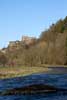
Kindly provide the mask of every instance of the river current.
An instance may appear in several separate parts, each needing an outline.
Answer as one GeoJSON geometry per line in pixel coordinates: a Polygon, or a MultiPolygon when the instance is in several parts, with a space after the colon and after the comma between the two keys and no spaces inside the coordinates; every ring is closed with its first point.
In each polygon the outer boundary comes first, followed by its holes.
{"type": "MultiPolygon", "coordinates": [[[[67,74],[66,73],[64,74],[65,73],[59,74],[51,74],[47,73],[49,74],[43,73],[39,73],[41,74],[34,74],[22,77],[18,77],[9,79],[1,79],[0,82],[0,92],[2,92],[8,89],[11,90],[9,89],[17,88],[21,88],[22,87],[31,85],[36,84],[42,84],[49,85],[53,86],[57,88],[67,89],[67,74]]],[[[21,94],[7,95],[0,95],[0,100],[67,100],[67,90],[64,94],[64,91],[60,92],[62,91],[58,92],[50,93],[44,94],[46,93],[41,94],[43,93],[39,94],[27,94],[25,95],[21,94]]]]}

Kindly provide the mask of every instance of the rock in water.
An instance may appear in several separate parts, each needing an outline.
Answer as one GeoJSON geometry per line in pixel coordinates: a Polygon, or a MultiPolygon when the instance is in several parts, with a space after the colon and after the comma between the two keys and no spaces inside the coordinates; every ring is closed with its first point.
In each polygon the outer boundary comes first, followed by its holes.
{"type": "MultiPolygon", "coordinates": [[[[31,94],[44,93],[49,93],[61,91],[65,91],[65,89],[59,89],[53,86],[40,84],[33,84],[35,85],[24,86],[26,87],[17,88],[6,90],[0,93],[0,95],[8,95],[21,94],[31,94]]],[[[66,89],[66,91],[67,91],[67,90],[66,89]]]]}

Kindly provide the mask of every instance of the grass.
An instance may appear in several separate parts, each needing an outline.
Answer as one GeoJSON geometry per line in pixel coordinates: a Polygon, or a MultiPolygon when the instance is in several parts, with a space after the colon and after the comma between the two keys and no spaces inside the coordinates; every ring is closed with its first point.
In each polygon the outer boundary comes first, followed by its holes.
{"type": "Polygon", "coordinates": [[[42,67],[26,67],[20,66],[22,67],[0,67],[0,79],[9,78],[16,77],[23,76],[35,73],[47,72],[48,70],[48,68],[42,67]]]}
{"type": "Polygon", "coordinates": [[[53,66],[58,67],[62,67],[60,66],[65,67],[67,67],[67,66],[61,65],[47,65],[46,64],[36,67],[26,67],[22,66],[14,67],[0,67],[0,79],[9,78],[16,77],[23,76],[31,74],[36,73],[48,72],[50,69],[50,67],[55,67],[53,66]]]}

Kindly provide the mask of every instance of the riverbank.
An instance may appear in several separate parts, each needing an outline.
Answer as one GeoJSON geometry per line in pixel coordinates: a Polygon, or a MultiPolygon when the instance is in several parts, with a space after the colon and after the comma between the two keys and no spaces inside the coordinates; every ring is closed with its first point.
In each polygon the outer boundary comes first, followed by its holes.
{"type": "Polygon", "coordinates": [[[49,69],[46,67],[47,68],[43,67],[26,67],[20,66],[22,67],[0,67],[0,79],[9,78],[16,77],[23,76],[31,74],[40,73],[44,72],[48,72],[49,69]]]}
{"type": "Polygon", "coordinates": [[[67,73],[67,66],[59,65],[49,65],[51,66],[47,65],[43,65],[41,66],[35,67],[31,67],[27,66],[29,67],[25,66],[27,67],[22,66],[16,67],[17,66],[9,67],[0,67],[0,79],[10,78],[17,77],[24,76],[32,74],[41,73],[53,73],[51,74],[57,73],[55,74],[60,73],[67,73]]]}

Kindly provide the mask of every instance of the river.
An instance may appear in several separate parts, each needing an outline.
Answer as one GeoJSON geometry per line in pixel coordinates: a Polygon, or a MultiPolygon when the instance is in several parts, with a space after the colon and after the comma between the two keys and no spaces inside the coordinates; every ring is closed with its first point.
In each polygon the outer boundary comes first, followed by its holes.
{"type": "MultiPolygon", "coordinates": [[[[2,92],[2,93],[7,90],[10,90],[15,88],[19,88],[36,84],[39,85],[37,84],[42,84],[55,87],[56,88],[65,89],[66,91],[60,91],[56,92],[52,93],[54,92],[48,93],[50,92],[45,93],[41,93],[37,94],[38,93],[32,94],[15,94],[9,95],[11,94],[7,95],[1,95],[0,93],[0,100],[67,100],[67,73],[66,74],[67,70],[67,69],[59,68],[60,72],[64,72],[63,71],[65,72],[60,74],[61,73],[53,73],[55,74],[51,73],[44,73],[34,74],[22,77],[18,77],[9,79],[1,79],[0,82],[0,92],[2,92]]],[[[53,69],[51,70],[57,71],[57,68],[53,69]]]]}

